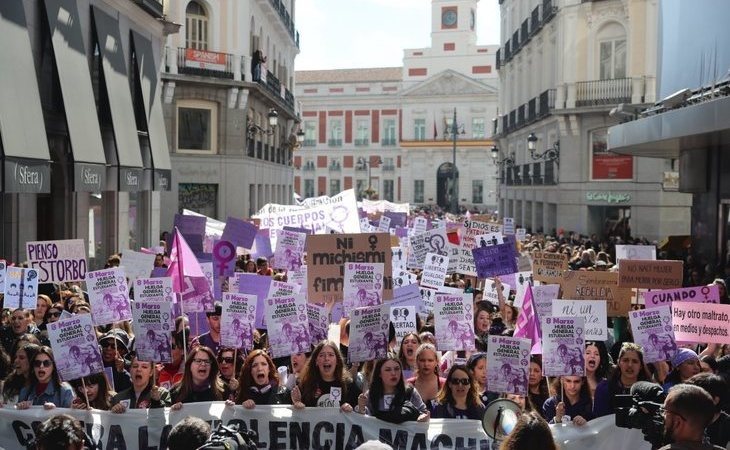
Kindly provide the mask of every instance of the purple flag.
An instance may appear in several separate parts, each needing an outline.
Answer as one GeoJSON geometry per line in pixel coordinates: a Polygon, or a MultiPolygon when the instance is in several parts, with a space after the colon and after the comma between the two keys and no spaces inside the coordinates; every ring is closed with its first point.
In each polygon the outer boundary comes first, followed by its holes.
{"type": "Polygon", "coordinates": [[[516,322],[515,330],[513,336],[527,338],[531,339],[532,345],[531,350],[531,354],[542,354],[541,341],[541,330],[536,316],[533,302],[532,287],[528,284],[523,303],[522,308],[519,313],[516,322]]]}

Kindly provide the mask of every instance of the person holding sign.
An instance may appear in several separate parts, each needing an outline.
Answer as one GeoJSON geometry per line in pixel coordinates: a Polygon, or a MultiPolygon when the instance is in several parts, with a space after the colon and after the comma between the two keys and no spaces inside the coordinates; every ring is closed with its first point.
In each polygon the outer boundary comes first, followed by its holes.
{"type": "Polygon", "coordinates": [[[441,389],[437,397],[437,401],[432,410],[432,417],[437,418],[466,419],[481,420],[486,410],[486,408],[481,400],[472,374],[465,365],[455,364],[450,369],[447,376],[447,382],[441,389]]]}
{"type": "Polygon", "coordinates": [[[322,341],[314,349],[301,375],[299,385],[293,389],[291,397],[295,409],[301,409],[305,407],[334,407],[339,406],[343,412],[352,412],[352,405],[357,404],[358,398],[361,392],[348,373],[344,368],[345,364],[337,345],[331,341],[322,341]]]}
{"type": "Polygon", "coordinates": [[[615,396],[619,394],[629,394],[632,385],[638,381],[648,381],[647,373],[644,369],[643,351],[640,346],[629,342],[624,342],[619,353],[618,364],[609,379],[600,382],[596,388],[594,399],[594,413],[596,417],[599,417],[615,413],[615,396]]]}
{"type": "Polygon", "coordinates": [[[182,380],[173,387],[170,393],[173,403],[172,410],[180,410],[184,403],[188,403],[212,401],[219,401],[223,400],[223,388],[222,383],[218,377],[219,368],[215,355],[212,350],[204,346],[198,346],[191,351],[186,361],[184,374],[182,380]]]}
{"type": "Polygon", "coordinates": [[[593,406],[585,377],[573,376],[562,376],[557,378],[554,389],[557,394],[549,398],[543,406],[543,410],[545,418],[550,423],[562,423],[565,421],[571,422],[578,426],[583,426],[590,420],[594,418],[592,408],[593,406]]]}
{"type": "Polygon", "coordinates": [[[272,405],[291,404],[291,392],[281,384],[278,371],[272,359],[265,351],[258,349],[250,352],[246,358],[240,372],[239,377],[241,383],[234,404],[241,404],[247,409],[252,409],[257,405],[272,405]]]}
{"type": "Polygon", "coordinates": [[[53,354],[50,347],[44,346],[39,349],[32,362],[33,369],[30,376],[31,382],[30,386],[23,388],[20,392],[16,409],[27,409],[35,405],[41,405],[46,409],[52,409],[56,407],[66,408],[70,408],[74,397],[74,391],[68,383],[61,382],[53,359],[53,354]]]}
{"type": "Polygon", "coordinates": [[[111,409],[112,403],[112,397],[114,393],[109,385],[106,377],[103,371],[86,377],[73,380],[70,383],[77,395],[71,406],[74,409],[94,409],[107,411],[111,409]]]}
{"type": "Polygon", "coordinates": [[[406,385],[404,381],[401,364],[396,355],[389,353],[385,359],[378,360],[375,365],[371,384],[368,392],[359,395],[357,412],[361,414],[368,414],[390,423],[401,423],[409,421],[427,422],[430,416],[426,406],[417,390],[410,384],[406,385]]]}
{"type": "Polygon", "coordinates": [[[153,363],[139,360],[133,352],[131,366],[130,370],[132,378],[132,387],[131,387],[120,392],[112,398],[112,404],[111,411],[115,413],[122,413],[129,409],[160,408],[170,406],[171,400],[170,392],[167,389],[154,385],[153,372],[155,369],[153,363]]]}

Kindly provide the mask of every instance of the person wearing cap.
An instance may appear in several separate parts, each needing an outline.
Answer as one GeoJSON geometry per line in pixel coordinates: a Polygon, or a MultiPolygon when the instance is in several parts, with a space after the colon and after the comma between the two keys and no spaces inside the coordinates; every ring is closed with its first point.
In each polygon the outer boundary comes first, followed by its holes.
{"type": "Polygon", "coordinates": [[[216,302],[212,311],[206,311],[206,315],[209,327],[209,331],[198,336],[193,342],[193,346],[201,345],[210,348],[216,355],[220,347],[220,337],[221,325],[222,305],[220,302],[216,302]]]}
{"type": "Polygon", "coordinates": [[[666,377],[663,389],[667,392],[672,386],[685,382],[693,376],[701,372],[701,368],[698,355],[692,350],[684,348],[680,348],[675,355],[671,362],[672,368],[671,372],[666,377]]]}
{"type": "Polygon", "coordinates": [[[101,348],[102,359],[105,367],[111,367],[113,375],[114,388],[116,392],[120,392],[124,390],[132,387],[131,377],[125,366],[124,356],[128,353],[129,347],[129,338],[126,332],[123,330],[115,328],[104,334],[99,340],[99,344],[101,348]]]}

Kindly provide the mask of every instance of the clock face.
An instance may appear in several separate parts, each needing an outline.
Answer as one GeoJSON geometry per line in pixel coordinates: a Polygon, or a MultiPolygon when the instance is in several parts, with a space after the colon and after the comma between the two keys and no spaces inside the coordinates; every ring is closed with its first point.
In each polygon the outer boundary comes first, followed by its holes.
{"type": "Polygon", "coordinates": [[[456,11],[452,10],[447,10],[443,12],[442,17],[442,24],[447,27],[452,27],[456,25],[457,19],[457,15],[456,11]]]}

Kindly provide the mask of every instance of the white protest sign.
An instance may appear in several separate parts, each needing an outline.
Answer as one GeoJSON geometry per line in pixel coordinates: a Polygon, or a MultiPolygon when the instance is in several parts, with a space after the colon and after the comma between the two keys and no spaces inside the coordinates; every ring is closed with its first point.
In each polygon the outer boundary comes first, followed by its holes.
{"type": "Polygon", "coordinates": [[[488,233],[481,235],[475,236],[475,242],[478,247],[484,247],[498,245],[504,243],[504,239],[501,233],[488,233]]]}
{"type": "Polygon", "coordinates": [[[87,287],[94,323],[98,326],[131,319],[130,301],[128,294],[128,288],[125,273],[121,268],[111,268],[87,273],[87,287]]]}
{"type": "Polygon", "coordinates": [[[629,311],[629,317],[633,333],[634,341],[642,347],[643,351],[644,362],[648,363],[660,361],[671,361],[674,357],[678,349],[675,339],[672,324],[672,314],[671,305],[667,304],[653,308],[635,311],[629,311]]]}
{"type": "Polygon", "coordinates": [[[172,284],[172,279],[169,277],[160,277],[158,278],[137,278],[134,284],[134,293],[136,301],[164,301],[172,303],[174,294],[172,284]]]}
{"type": "Polygon", "coordinates": [[[585,318],[584,325],[585,340],[604,341],[608,339],[607,322],[607,309],[605,300],[581,300],[557,299],[552,302],[552,317],[581,317],[585,318]]]}
{"type": "Polygon", "coordinates": [[[382,303],[383,293],[383,287],[384,263],[355,263],[349,262],[345,264],[344,277],[344,288],[343,305],[345,313],[349,315],[350,311],[356,308],[368,306],[374,306],[382,303]]]}
{"type": "Polygon", "coordinates": [[[442,351],[455,350],[465,350],[470,351],[474,350],[475,344],[475,338],[473,326],[473,303],[462,295],[443,294],[437,293],[435,297],[434,314],[434,322],[438,349],[442,351]]]}
{"type": "Polygon", "coordinates": [[[421,280],[420,285],[424,287],[434,288],[438,289],[444,286],[447,270],[449,263],[449,258],[450,257],[432,253],[428,253],[425,258],[423,271],[421,275],[421,280]]]}
{"type": "Polygon", "coordinates": [[[20,308],[31,309],[35,309],[37,301],[38,271],[35,269],[25,269],[18,267],[8,267],[5,276],[6,280],[4,293],[3,308],[14,309],[20,308]]]}
{"type": "Polygon", "coordinates": [[[302,265],[302,260],[304,253],[306,234],[287,230],[278,230],[276,234],[277,235],[274,256],[274,260],[277,268],[289,271],[297,271],[302,265]]]}
{"type": "Polygon", "coordinates": [[[91,315],[85,314],[78,314],[66,319],[61,319],[48,325],[49,338],[56,363],[56,369],[62,381],[68,381],[80,378],[103,371],[103,364],[100,351],[92,321],[91,315]]]}
{"type": "Polygon", "coordinates": [[[264,310],[272,355],[277,358],[307,352],[310,348],[309,326],[307,318],[306,299],[299,295],[284,297],[271,297],[266,299],[264,310]]]}
{"type": "Polygon", "coordinates": [[[402,338],[408,333],[417,332],[416,323],[416,307],[412,305],[408,305],[404,306],[390,306],[390,321],[394,327],[396,335],[396,340],[399,344],[402,338]]]}
{"type": "Polygon", "coordinates": [[[349,363],[367,361],[386,357],[387,350],[390,310],[390,305],[380,305],[360,308],[355,309],[351,314],[350,333],[350,345],[348,353],[348,359],[349,363]]]}
{"type": "Polygon", "coordinates": [[[156,255],[148,253],[138,252],[127,249],[123,251],[120,266],[124,268],[124,272],[128,278],[130,283],[134,285],[136,278],[149,278],[154,266],[156,255]]]}
{"type": "Polygon", "coordinates": [[[285,226],[290,226],[309,229],[317,234],[324,233],[329,228],[339,233],[360,233],[361,230],[355,192],[350,188],[335,196],[322,201],[322,203],[308,207],[270,204],[264,206],[253,218],[261,219],[261,228],[276,229],[281,229],[285,226]]]}
{"type": "Polygon", "coordinates": [[[222,303],[222,313],[220,321],[220,345],[240,349],[249,350],[253,348],[253,336],[256,313],[257,301],[257,296],[251,294],[229,293],[224,293],[222,303]]]}
{"type": "Polygon", "coordinates": [[[0,292],[4,292],[5,288],[5,280],[6,276],[7,264],[5,260],[0,260],[0,292]]]}
{"type": "Polygon", "coordinates": [[[531,339],[502,336],[489,336],[487,356],[487,384],[491,392],[504,393],[522,395],[527,395],[531,339]]]}
{"type": "Polygon", "coordinates": [[[653,245],[616,245],[615,248],[616,256],[616,260],[619,261],[623,259],[634,260],[656,260],[656,247],[653,245]]]}
{"type": "Polygon", "coordinates": [[[26,252],[30,267],[39,270],[39,283],[85,281],[87,271],[86,252],[83,239],[73,239],[71,240],[36,241],[26,242],[26,252]]]}
{"type": "Polygon", "coordinates": [[[389,232],[390,228],[391,218],[387,216],[384,215],[380,217],[378,224],[377,231],[382,232],[389,232]]]}
{"type": "Polygon", "coordinates": [[[172,312],[172,303],[163,301],[135,301],[132,311],[133,319],[132,323],[135,336],[134,350],[140,360],[164,363],[172,363],[171,348],[171,341],[174,328],[174,320],[172,312]]]}

